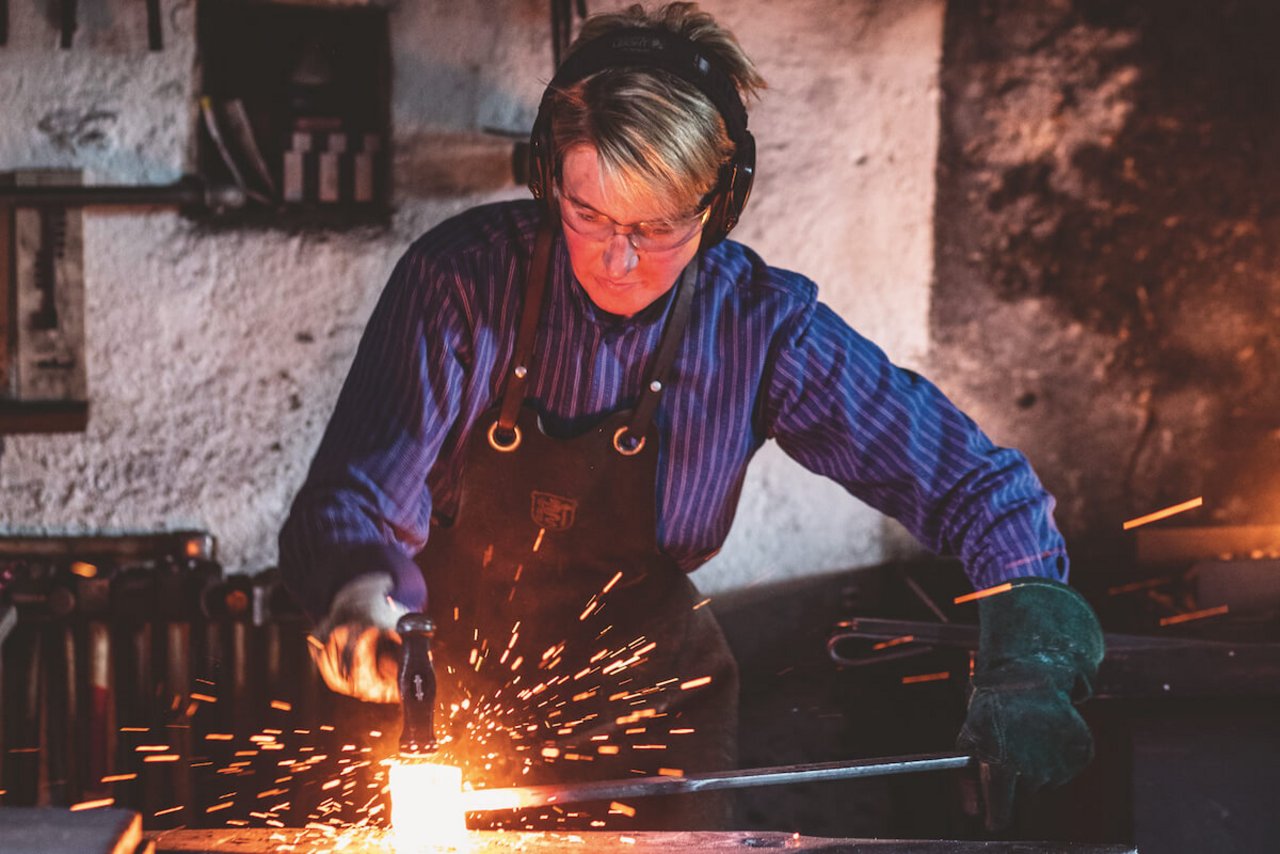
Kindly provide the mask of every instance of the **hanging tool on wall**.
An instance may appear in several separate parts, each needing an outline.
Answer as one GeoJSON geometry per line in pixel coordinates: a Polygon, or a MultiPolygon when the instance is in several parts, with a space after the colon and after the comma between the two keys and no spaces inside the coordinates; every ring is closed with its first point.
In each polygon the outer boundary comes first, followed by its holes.
{"type": "Polygon", "coordinates": [[[575,9],[579,17],[584,19],[588,16],[586,0],[550,0],[551,12],[551,25],[554,67],[558,69],[564,55],[573,38],[573,16],[575,9]]]}
{"type": "Polygon", "coordinates": [[[40,210],[39,246],[36,252],[34,269],[35,283],[40,295],[39,307],[31,317],[32,328],[39,330],[54,330],[58,328],[58,317],[56,287],[58,262],[65,252],[67,229],[67,208],[47,207],[40,210]]]}
{"type": "Polygon", "coordinates": [[[159,51],[163,49],[163,41],[161,25],[161,15],[160,0],[147,0],[148,41],[150,50],[159,51]]]}
{"type": "Polygon", "coordinates": [[[75,32],[78,26],[77,21],[77,0],[60,0],[59,6],[60,20],[60,48],[69,49],[72,45],[75,32]]]}
{"type": "Polygon", "coordinates": [[[223,132],[224,117],[231,117],[234,121],[237,144],[242,151],[245,144],[252,146],[252,154],[245,152],[245,157],[258,173],[270,181],[269,173],[253,138],[252,129],[247,126],[247,117],[242,110],[230,113],[224,110],[220,116],[210,96],[202,96],[199,101],[202,116],[207,131],[236,186],[245,196],[263,204],[271,204],[270,197],[258,191],[251,186],[241,165],[241,159],[232,148],[231,142],[223,132]]]}

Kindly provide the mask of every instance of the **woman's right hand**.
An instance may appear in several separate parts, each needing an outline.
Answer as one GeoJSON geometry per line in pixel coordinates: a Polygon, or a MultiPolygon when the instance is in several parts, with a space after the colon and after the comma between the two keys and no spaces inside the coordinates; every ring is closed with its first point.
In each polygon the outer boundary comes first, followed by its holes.
{"type": "Polygon", "coordinates": [[[400,702],[398,682],[400,639],[395,630],[396,621],[409,610],[389,596],[394,582],[388,573],[373,573],[356,578],[343,587],[335,597],[329,613],[308,638],[310,653],[326,684],[333,691],[368,702],[391,703],[400,702]]]}

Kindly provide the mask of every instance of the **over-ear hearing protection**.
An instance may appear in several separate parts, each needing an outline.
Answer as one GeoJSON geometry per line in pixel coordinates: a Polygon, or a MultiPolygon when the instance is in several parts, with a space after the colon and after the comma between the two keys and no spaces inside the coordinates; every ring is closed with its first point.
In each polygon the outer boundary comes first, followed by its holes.
{"type": "Polygon", "coordinates": [[[755,168],[755,142],[747,127],[747,113],[731,78],[716,67],[714,61],[689,40],[665,30],[635,27],[614,31],[581,46],[564,62],[543,94],[530,139],[529,187],[534,197],[546,204],[555,178],[555,164],[551,133],[551,103],[555,93],[605,69],[635,67],[662,69],[687,82],[707,97],[720,113],[735,149],[733,156],[723,165],[716,185],[711,192],[710,209],[700,246],[706,249],[723,239],[736,225],[750,195],[755,168]]]}

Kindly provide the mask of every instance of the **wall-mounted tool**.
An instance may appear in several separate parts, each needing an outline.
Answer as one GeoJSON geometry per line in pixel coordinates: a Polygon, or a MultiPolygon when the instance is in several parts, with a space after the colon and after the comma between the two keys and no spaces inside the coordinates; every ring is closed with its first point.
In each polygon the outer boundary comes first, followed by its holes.
{"type": "Polygon", "coordinates": [[[77,0],[59,0],[60,34],[60,47],[67,50],[72,46],[75,32],[78,27],[77,18],[77,0]]]}
{"type": "Polygon", "coordinates": [[[147,0],[148,39],[150,51],[159,51],[163,49],[163,39],[161,25],[161,15],[160,0],[147,0]]]}

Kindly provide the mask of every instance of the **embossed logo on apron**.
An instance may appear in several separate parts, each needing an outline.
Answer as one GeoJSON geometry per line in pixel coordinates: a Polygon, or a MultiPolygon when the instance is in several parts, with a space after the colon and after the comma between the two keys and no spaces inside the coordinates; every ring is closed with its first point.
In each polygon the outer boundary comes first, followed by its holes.
{"type": "Polygon", "coordinates": [[[534,490],[532,494],[531,515],[533,522],[541,528],[551,531],[563,531],[573,527],[578,501],[550,493],[534,490]]]}

